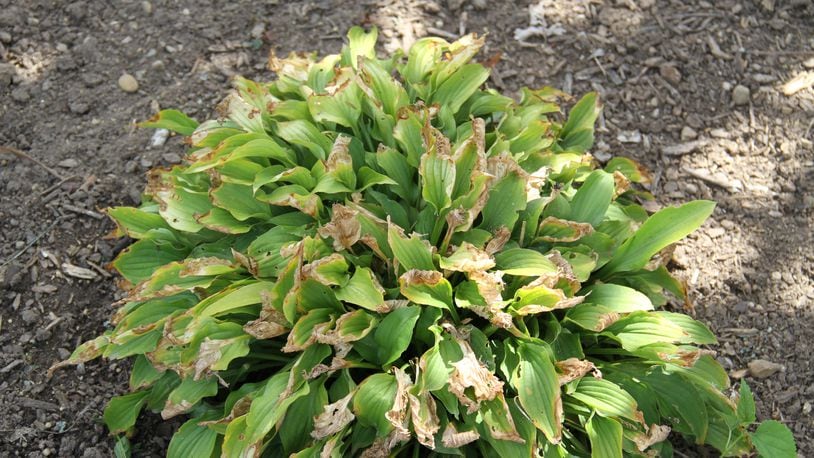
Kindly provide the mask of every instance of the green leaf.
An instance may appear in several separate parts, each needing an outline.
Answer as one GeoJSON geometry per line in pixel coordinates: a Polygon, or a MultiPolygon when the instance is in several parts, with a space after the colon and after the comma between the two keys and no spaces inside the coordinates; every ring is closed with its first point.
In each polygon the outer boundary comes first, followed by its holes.
{"type": "Polygon", "coordinates": [[[609,310],[619,313],[627,313],[637,311],[642,311],[653,310],[653,306],[649,298],[640,292],[629,287],[613,284],[604,284],[600,283],[585,288],[579,293],[586,296],[585,302],[597,304],[605,307],[609,310]]]}
{"type": "Polygon", "coordinates": [[[419,175],[423,178],[422,189],[422,197],[435,208],[437,215],[450,206],[452,202],[452,193],[455,182],[456,171],[455,164],[450,156],[434,149],[422,156],[419,171],[419,175]]]}
{"type": "Polygon", "coordinates": [[[746,381],[742,379],[740,383],[739,393],[739,397],[737,405],[737,415],[742,425],[750,425],[756,421],[756,411],[754,397],[751,390],[746,381]]]}
{"type": "Polygon", "coordinates": [[[349,43],[344,55],[343,63],[346,65],[351,65],[354,69],[358,68],[358,58],[362,57],[371,59],[375,57],[375,46],[378,35],[378,30],[374,27],[369,32],[365,32],[361,27],[355,26],[348,31],[347,35],[349,43]]]}
{"type": "Polygon", "coordinates": [[[173,436],[170,442],[167,452],[167,458],[207,457],[211,457],[214,452],[217,439],[219,435],[216,431],[205,426],[200,426],[199,423],[206,420],[211,420],[211,418],[201,417],[195,417],[184,423],[173,436]]]}
{"type": "Polygon", "coordinates": [[[111,434],[115,434],[126,433],[133,427],[150,391],[146,390],[111,398],[104,410],[103,415],[103,419],[111,434]]]}
{"type": "Polygon", "coordinates": [[[608,264],[603,267],[598,273],[600,278],[606,278],[615,273],[620,272],[634,271],[643,268],[649,261],[652,256],[669,245],[676,242],[695,230],[710,216],[716,204],[709,201],[695,201],[676,207],[665,208],[650,217],[633,236],[624,242],[608,264]]]}
{"type": "Polygon", "coordinates": [[[535,426],[544,433],[548,440],[555,443],[559,442],[562,432],[562,404],[559,381],[548,351],[540,345],[528,343],[521,343],[518,348],[520,359],[516,375],[511,382],[517,391],[521,405],[535,426]]]}
{"type": "Polygon", "coordinates": [[[581,130],[588,129],[592,130],[595,122],[601,111],[601,106],[598,101],[598,95],[594,91],[585,95],[571,110],[567,120],[560,133],[560,137],[567,140],[569,136],[571,136],[581,130]]]}
{"type": "Polygon", "coordinates": [[[165,406],[161,413],[163,418],[167,419],[177,415],[188,411],[198,404],[201,399],[217,394],[218,388],[217,377],[209,377],[195,381],[191,376],[186,378],[182,379],[181,383],[170,393],[165,406]]]}
{"type": "Polygon", "coordinates": [[[377,327],[374,333],[369,334],[365,338],[354,343],[352,347],[367,360],[383,366],[388,365],[400,358],[410,345],[413,337],[413,329],[420,315],[421,308],[416,306],[409,306],[396,309],[386,314],[377,327]]]}
{"type": "Polygon", "coordinates": [[[308,150],[319,160],[325,160],[333,145],[332,141],[311,123],[301,120],[293,120],[295,121],[278,122],[276,125],[276,134],[289,143],[304,147],[308,150]]]}
{"type": "Polygon", "coordinates": [[[479,228],[490,232],[493,232],[502,226],[512,231],[519,216],[518,213],[526,208],[527,197],[525,180],[521,176],[511,171],[509,174],[493,186],[489,192],[489,198],[481,213],[482,215],[482,221],[479,228]]]}
{"type": "Polygon", "coordinates": [[[444,278],[442,273],[438,271],[429,271],[409,270],[399,278],[400,293],[409,300],[417,304],[449,309],[453,308],[452,301],[452,287],[448,280],[444,278]]]}
{"type": "Polygon", "coordinates": [[[130,458],[132,453],[131,445],[129,439],[125,436],[119,436],[116,440],[114,450],[114,454],[115,458],[130,458]]]}
{"type": "Polygon", "coordinates": [[[520,248],[512,248],[495,254],[495,261],[498,269],[510,275],[529,276],[537,276],[557,273],[557,268],[555,264],[538,251],[520,248]]]}
{"type": "Polygon", "coordinates": [[[376,428],[379,437],[383,437],[394,428],[384,414],[392,408],[397,389],[395,377],[389,374],[379,373],[368,377],[360,384],[353,399],[353,411],[361,425],[376,428]]]}
{"type": "Polygon", "coordinates": [[[441,84],[432,96],[431,103],[437,103],[442,107],[447,106],[453,114],[458,112],[461,107],[477,90],[489,77],[489,70],[479,64],[468,64],[461,67],[441,84]]]}
{"type": "Polygon", "coordinates": [[[388,230],[388,242],[392,250],[396,260],[404,271],[413,270],[413,269],[430,271],[435,269],[430,248],[428,243],[415,233],[408,237],[403,236],[397,228],[391,225],[388,230]]]}
{"type": "Polygon", "coordinates": [[[383,289],[374,275],[371,269],[364,267],[357,267],[357,268],[350,280],[346,285],[334,291],[336,298],[342,301],[360,306],[369,310],[376,311],[384,302],[383,289]]]}
{"type": "Polygon", "coordinates": [[[614,195],[614,180],[612,175],[600,170],[596,170],[590,174],[586,180],[580,187],[571,201],[571,210],[570,219],[574,221],[588,223],[595,227],[603,220],[614,195]]]}
{"type": "Polygon", "coordinates": [[[314,426],[314,417],[320,414],[328,402],[328,397],[323,380],[318,379],[311,382],[309,394],[296,400],[286,411],[286,420],[280,423],[278,433],[282,443],[284,453],[291,454],[301,450],[312,442],[311,432],[314,426]]]}
{"type": "Polygon", "coordinates": [[[597,415],[593,415],[585,425],[591,445],[591,454],[592,458],[609,458],[622,457],[623,429],[621,424],[617,421],[611,418],[607,418],[597,415]]]}
{"type": "Polygon", "coordinates": [[[359,180],[361,185],[357,191],[362,191],[372,186],[379,185],[396,185],[399,183],[387,176],[379,173],[366,166],[362,166],[358,172],[359,180]]]}
{"type": "Polygon", "coordinates": [[[579,379],[575,391],[570,396],[584,403],[601,415],[607,417],[623,417],[638,423],[645,422],[634,398],[620,386],[608,380],[595,378],[591,376],[586,376],[579,379]]]}
{"type": "Polygon", "coordinates": [[[772,420],[768,420],[761,423],[755,432],[750,434],[751,439],[760,456],[767,458],[795,458],[797,455],[797,448],[792,434],[788,427],[778,421],[772,420]]]}
{"type": "Polygon", "coordinates": [[[163,128],[187,136],[191,135],[198,126],[198,122],[178,110],[170,109],[161,111],[149,120],[139,123],[139,127],[156,128],[163,128]]]}

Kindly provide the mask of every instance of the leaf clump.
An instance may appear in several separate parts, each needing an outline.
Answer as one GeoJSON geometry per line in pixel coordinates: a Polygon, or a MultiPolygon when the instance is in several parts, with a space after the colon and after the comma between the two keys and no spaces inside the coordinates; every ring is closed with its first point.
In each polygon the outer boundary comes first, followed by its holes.
{"type": "Polygon", "coordinates": [[[563,120],[561,104],[569,96],[551,88],[523,89],[518,102],[484,86],[490,72],[472,60],[484,41],[471,34],[451,44],[438,38],[422,38],[405,54],[376,58],[376,32],[353,28],[340,55],[295,55],[270,60],[277,79],[265,84],[237,78],[234,91],[218,108],[219,118],[199,123],[176,110],[166,110],[142,125],[169,129],[188,137],[186,164],[151,171],[141,206],[109,209],[121,235],[137,240],[113,261],[128,290],[109,332],[80,346],[66,364],[98,358],[134,358],[129,394],[112,399],[103,418],[113,434],[132,433],[139,411],[145,407],[166,417],[190,416],[171,441],[168,456],[295,456],[299,457],[444,455],[471,456],[669,456],[671,431],[732,456],[750,452],[794,453],[778,422],[766,423],[751,437],[746,428],[755,421],[752,393],[744,389],[738,403],[725,396],[730,380],[704,345],[716,343],[707,327],[685,315],[661,310],[669,294],[684,297],[684,287],[668,273],[658,253],[698,228],[715,208],[713,202],[697,201],[648,215],[639,202],[652,197],[631,185],[647,178],[635,162],[615,157],[603,171],[588,153],[600,107],[595,93],[584,96],[563,120]]]}

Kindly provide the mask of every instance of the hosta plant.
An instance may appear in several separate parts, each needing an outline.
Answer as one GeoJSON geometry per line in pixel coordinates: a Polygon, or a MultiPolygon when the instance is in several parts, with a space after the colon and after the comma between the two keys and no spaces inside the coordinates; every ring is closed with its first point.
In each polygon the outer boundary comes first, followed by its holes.
{"type": "Polygon", "coordinates": [[[714,211],[712,202],[699,201],[649,214],[639,203],[650,196],[635,188],[647,176],[630,160],[616,157],[601,170],[588,153],[599,108],[595,93],[583,97],[564,118],[560,103],[569,98],[555,89],[523,89],[517,101],[485,86],[490,70],[472,60],[484,41],[471,35],[452,43],[436,38],[421,39],[406,53],[378,59],[375,50],[376,32],[353,28],[340,55],[296,55],[270,61],[277,78],[268,84],[237,78],[235,91],[217,108],[218,118],[200,123],[174,110],[164,111],[143,125],[170,129],[185,137],[190,149],[184,165],[151,170],[141,206],[109,209],[121,235],[136,241],[111,264],[121,274],[126,293],[111,330],[79,347],[64,365],[97,358],[133,358],[129,394],[111,399],[103,418],[113,435],[132,434],[142,408],[161,413],[162,418],[189,417],[172,438],[167,454],[174,457],[520,456],[670,456],[670,437],[712,446],[727,456],[748,453],[755,447],[766,456],[792,456],[795,448],[787,430],[775,421],[749,432],[755,417],[753,397],[745,384],[730,398],[728,377],[705,346],[716,342],[707,327],[684,314],[660,310],[670,295],[683,299],[685,291],[665,268],[670,246],[696,229],[714,211]]]}

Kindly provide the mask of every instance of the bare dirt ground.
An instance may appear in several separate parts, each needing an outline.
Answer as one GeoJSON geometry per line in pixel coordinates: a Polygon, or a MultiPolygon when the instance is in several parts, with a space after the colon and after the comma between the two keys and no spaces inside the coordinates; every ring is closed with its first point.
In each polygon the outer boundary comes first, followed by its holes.
{"type": "MultiPolygon", "coordinates": [[[[712,220],[676,250],[673,266],[690,287],[696,316],[708,323],[720,337],[718,356],[734,378],[745,377],[756,392],[760,418],[778,418],[794,431],[802,456],[814,456],[814,370],[811,346],[814,341],[814,135],[814,91],[810,87],[785,96],[780,85],[814,66],[814,3],[810,0],[581,0],[543,0],[540,13],[530,18],[528,1],[492,2],[483,0],[237,1],[38,1],[0,0],[0,145],[19,149],[43,164],[0,151],[0,417],[0,456],[111,456],[112,443],[99,419],[107,398],[126,389],[127,362],[102,361],[64,370],[48,381],[44,371],[80,342],[104,330],[116,296],[114,281],[103,268],[124,244],[102,238],[113,227],[98,211],[107,206],[136,204],[148,167],[180,161],[184,150],[178,138],[151,148],[151,132],[134,129],[132,122],[150,117],[160,107],[176,107],[203,120],[228,90],[232,74],[268,79],[265,63],[269,49],[285,54],[293,50],[339,51],[345,30],[353,24],[378,24],[385,49],[403,46],[426,34],[488,33],[488,47],[480,58],[502,54],[489,85],[508,91],[528,86],[554,85],[576,94],[597,89],[606,103],[594,155],[603,161],[613,154],[636,158],[652,172],[652,188],[662,206],[701,197],[719,202],[712,220]],[[116,82],[124,72],[136,76],[138,91],[125,93],[116,82]],[[781,366],[765,365],[746,370],[758,358],[781,366]]],[[[162,422],[150,413],[134,439],[134,456],[163,455],[175,424],[162,422]]]]}

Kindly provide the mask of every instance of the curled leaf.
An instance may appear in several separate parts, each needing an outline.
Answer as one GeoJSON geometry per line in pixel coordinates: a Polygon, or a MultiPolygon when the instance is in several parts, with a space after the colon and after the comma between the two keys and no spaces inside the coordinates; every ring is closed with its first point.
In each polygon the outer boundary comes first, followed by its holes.
{"type": "Polygon", "coordinates": [[[323,412],[314,418],[314,428],[310,435],[315,439],[321,439],[336,434],[352,422],[355,417],[351,410],[347,407],[356,393],[352,392],[335,402],[325,406],[323,412]]]}

